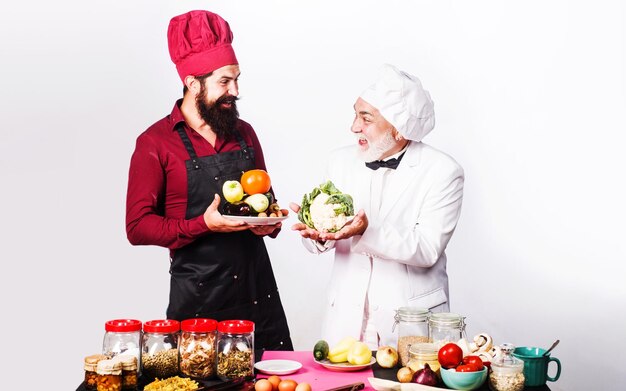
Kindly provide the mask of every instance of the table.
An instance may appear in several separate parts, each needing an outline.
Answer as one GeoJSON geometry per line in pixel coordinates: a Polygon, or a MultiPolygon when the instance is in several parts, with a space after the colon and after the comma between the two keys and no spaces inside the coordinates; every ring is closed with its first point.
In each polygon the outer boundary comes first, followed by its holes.
{"type": "MultiPolygon", "coordinates": [[[[311,384],[313,391],[323,391],[332,388],[357,382],[363,382],[365,385],[365,391],[374,391],[368,381],[368,377],[374,377],[388,380],[397,381],[396,375],[398,368],[386,369],[381,367],[375,362],[370,369],[354,372],[340,372],[328,371],[315,362],[311,351],[256,351],[254,360],[259,361],[263,359],[288,359],[301,362],[303,366],[299,371],[293,374],[280,376],[286,379],[295,379],[298,382],[307,382],[311,384]]],[[[526,387],[525,390],[530,391],[550,391],[548,385],[537,387],[526,387]]],[[[208,380],[202,382],[204,386],[216,386],[224,382],[220,380],[208,380]]],[[[149,381],[140,378],[141,391],[149,381]]],[[[477,391],[489,391],[487,382],[477,391]]],[[[241,390],[246,390],[250,389],[250,383],[246,383],[246,385],[238,388],[241,390]]],[[[76,391],[87,391],[81,382],[76,391]]],[[[257,374],[257,378],[267,377],[267,375],[257,374]]],[[[439,388],[446,389],[443,385],[439,388]]]]}

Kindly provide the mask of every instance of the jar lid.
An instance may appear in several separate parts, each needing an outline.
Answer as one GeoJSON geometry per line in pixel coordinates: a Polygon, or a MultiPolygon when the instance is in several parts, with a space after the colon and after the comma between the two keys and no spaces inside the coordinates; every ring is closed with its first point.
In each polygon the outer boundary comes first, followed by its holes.
{"type": "Polygon", "coordinates": [[[255,328],[254,322],[246,320],[229,320],[223,321],[218,323],[218,331],[224,333],[233,333],[237,334],[248,333],[254,332],[254,326],[255,328]]]}
{"type": "Polygon", "coordinates": [[[451,326],[463,325],[463,318],[461,315],[454,313],[432,313],[429,318],[429,322],[434,323],[451,326]]]}
{"type": "Polygon", "coordinates": [[[112,360],[121,363],[123,371],[124,370],[137,370],[138,363],[137,361],[137,357],[128,355],[119,355],[114,357],[112,360]]]}
{"type": "Polygon", "coordinates": [[[133,319],[118,319],[114,320],[110,320],[105,323],[105,330],[111,332],[129,332],[140,331],[142,326],[141,321],[133,319]]]}
{"type": "Polygon", "coordinates": [[[201,318],[196,318],[192,319],[189,319],[182,321],[181,326],[182,331],[195,332],[211,332],[216,330],[217,326],[217,321],[213,319],[201,318]]]}
{"type": "Polygon", "coordinates": [[[421,308],[415,307],[401,307],[396,310],[396,319],[400,318],[408,320],[426,320],[430,312],[428,309],[421,308]]]}
{"type": "Polygon", "coordinates": [[[84,358],[84,368],[85,370],[95,372],[97,368],[97,363],[100,361],[108,359],[109,357],[102,354],[93,354],[95,355],[91,355],[84,358]]]}
{"type": "Polygon", "coordinates": [[[122,366],[121,362],[116,361],[111,359],[112,360],[102,360],[98,362],[97,367],[97,373],[103,375],[121,375],[122,366]]]}
{"type": "Polygon", "coordinates": [[[172,333],[180,331],[180,323],[176,320],[164,319],[166,320],[153,320],[145,322],[143,326],[143,331],[150,333],[172,333]]]}
{"type": "Polygon", "coordinates": [[[416,344],[411,344],[409,350],[409,354],[425,356],[429,356],[433,355],[437,356],[438,352],[438,347],[433,343],[414,343],[416,344]]]}

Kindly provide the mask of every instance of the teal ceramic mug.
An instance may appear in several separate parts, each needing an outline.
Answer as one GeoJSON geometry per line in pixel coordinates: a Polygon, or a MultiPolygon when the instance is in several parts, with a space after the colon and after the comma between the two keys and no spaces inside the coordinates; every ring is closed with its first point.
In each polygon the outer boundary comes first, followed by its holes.
{"type": "Polygon", "coordinates": [[[560,376],[561,368],[561,364],[558,358],[550,357],[550,354],[543,356],[546,350],[538,347],[517,347],[513,353],[514,356],[524,361],[524,366],[525,386],[530,386],[528,387],[545,385],[546,381],[557,381],[560,376]],[[555,376],[553,377],[548,376],[549,363],[553,361],[557,363],[557,371],[555,376]]]}

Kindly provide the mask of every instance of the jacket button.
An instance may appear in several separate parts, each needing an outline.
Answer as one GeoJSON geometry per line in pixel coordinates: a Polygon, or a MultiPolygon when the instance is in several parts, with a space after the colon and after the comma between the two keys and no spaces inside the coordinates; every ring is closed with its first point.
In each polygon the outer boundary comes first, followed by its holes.
{"type": "Polygon", "coordinates": [[[215,176],[217,177],[214,177],[214,180],[217,181],[219,180],[219,177],[215,176]]]}
{"type": "Polygon", "coordinates": [[[202,281],[201,283],[200,281],[198,284],[199,287],[202,287],[203,285],[202,281]]]}
{"type": "Polygon", "coordinates": [[[233,278],[236,279],[239,277],[236,275],[235,274],[233,278]]]}

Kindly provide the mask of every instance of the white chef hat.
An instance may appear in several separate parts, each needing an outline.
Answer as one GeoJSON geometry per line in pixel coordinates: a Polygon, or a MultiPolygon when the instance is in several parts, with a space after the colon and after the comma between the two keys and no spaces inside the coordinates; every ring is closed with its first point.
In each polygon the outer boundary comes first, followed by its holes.
{"type": "Polygon", "coordinates": [[[434,104],[430,97],[428,91],[424,90],[418,78],[398,69],[394,65],[385,64],[382,68],[378,80],[367,89],[361,93],[360,97],[367,102],[378,109],[385,119],[390,122],[405,139],[421,141],[435,126],[434,104]]]}

